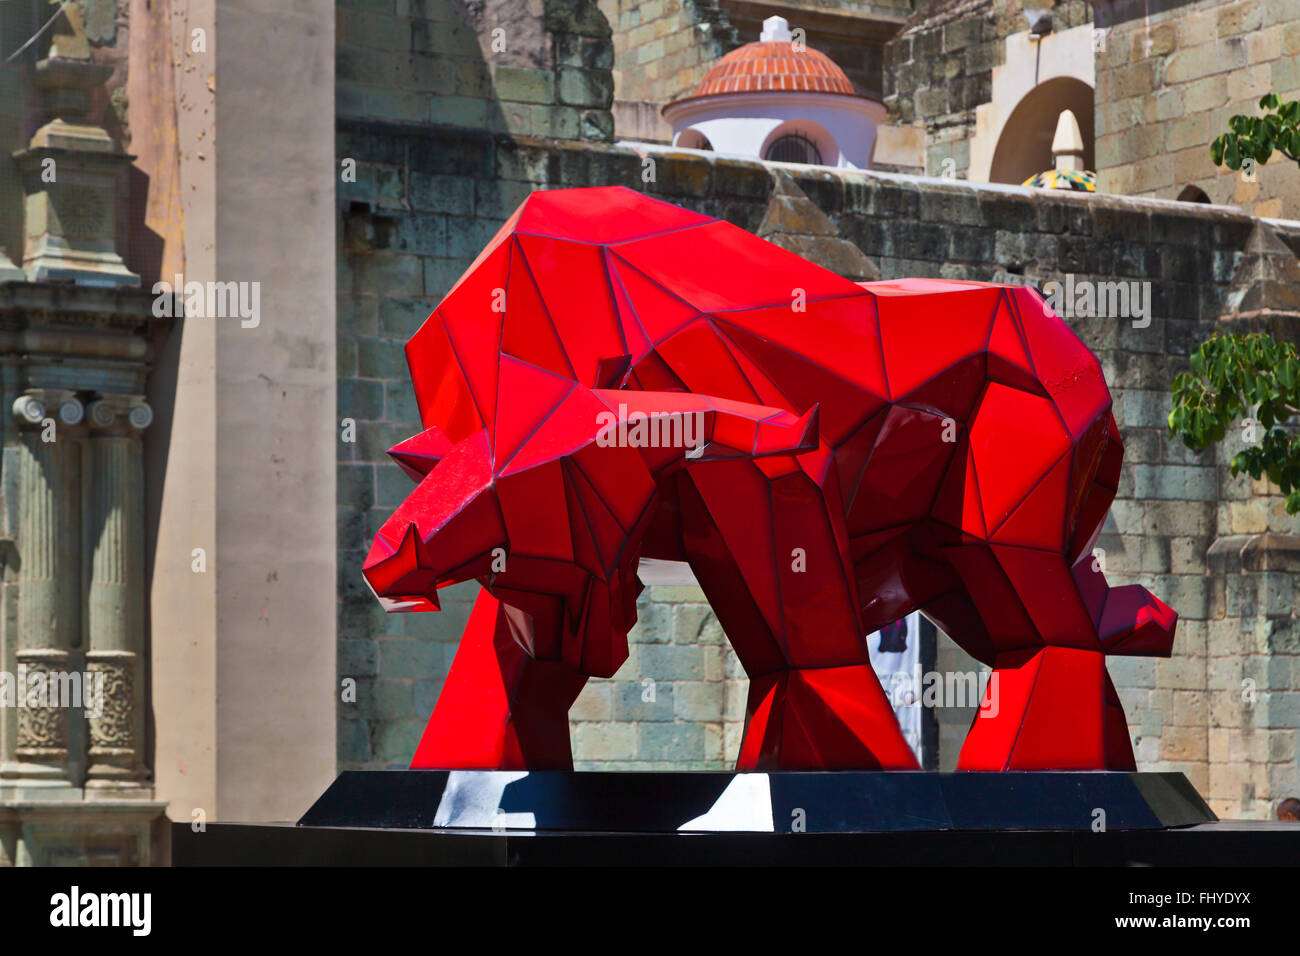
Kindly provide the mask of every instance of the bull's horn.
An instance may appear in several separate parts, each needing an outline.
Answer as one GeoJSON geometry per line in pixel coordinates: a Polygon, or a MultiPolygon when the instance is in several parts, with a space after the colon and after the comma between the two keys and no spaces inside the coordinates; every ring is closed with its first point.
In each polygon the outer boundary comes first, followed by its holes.
{"type": "Polygon", "coordinates": [[[399,443],[391,448],[387,452],[411,478],[419,483],[454,445],[436,425],[431,427],[399,443]]]}

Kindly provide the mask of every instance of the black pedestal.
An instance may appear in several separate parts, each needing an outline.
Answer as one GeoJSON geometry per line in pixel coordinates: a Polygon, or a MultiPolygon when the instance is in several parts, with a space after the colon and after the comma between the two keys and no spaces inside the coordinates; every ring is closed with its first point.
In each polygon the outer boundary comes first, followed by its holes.
{"type": "Polygon", "coordinates": [[[638,867],[907,866],[1078,867],[1082,866],[1293,867],[1300,856],[1300,825],[1262,822],[1225,822],[1159,830],[1065,831],[902,831],[878,833],[605,833],[324,828],[277,824],[208,824],[205,832],[195,833],[187,820],[173,824],[172,864],[176,866],[448,866],[505,867],[560,866],[638,867]]]}
{"type": "Polygon", "coordinates": [[[1075,773],[616,773],[384,771],[343,773],[297,824],[212,823],[196,834],[188,822],[173,824],[172,861],[175,865],[715,866],[847,865],[852,866],[1283,866],[1300,859],[1300,824],[1219,822],[1181,774],[1075,773]]]}
{"type": "Polygon", "coordinates": [[[1215,816],[1181,773],[1035,772],[1031,773],[815,772],[759,773],[705,772],[407,771],[343,772],[298,823],[315,827],[482,829],[498,831],[844,833],[919,831],[1046,830],[1077,831],[1155,829],[1214,822],[1215,816]]]}

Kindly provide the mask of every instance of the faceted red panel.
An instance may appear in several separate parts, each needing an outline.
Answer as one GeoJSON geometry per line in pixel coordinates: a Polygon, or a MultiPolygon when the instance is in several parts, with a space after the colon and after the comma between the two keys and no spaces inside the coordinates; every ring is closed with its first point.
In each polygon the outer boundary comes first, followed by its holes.
{"type": "Polygon", "coordinates": [[[616,252],[610,250],[606,257],[612,287],[618,290],[617,301],[620,305],[620,320],[628,330],[625,334],[630,346],[639,346],[631,352],[635,363],[656,343],[663,341],[701,315],[700,309],[685,300],[673,291],[655,282],[635,266],[626,261],[616,252]]]}
{"type": "MultiPolygon", "coordinates": [[[[775,307],[747,309],[739,313],[717,313],[713,317],[726,331],[744,335],[746,349],[759,342],[769,345],[772,351],[766,354],[777,357],[782,354],[798,358],[820,370],[816,377],[834,376],[874,396],[876,406],[888,399],[877,324],[875,297],[859,290],[854,294],[821,300],[809,300],[796,312],[788,302],[775,307]],[[803,332],[810,324],[822,329],[822,335],[810,337],[803,332]]],[[[801,387],[807,387],[809,374],[801,370],[795,379],[801,387]]],[[[760,363],[766,371],[768,360],[761,359],[760,363]]]]}
{"type": "Polygon", "coordinates": [[[453,347],[442,316],[436,310],[420,328],[405,348],[408,365],[415,380],[422,383],[414,386],[422,423],[427,427],[437,427],[452,441],[460,441],[483,427],[483,418],[471,392],[458,356],[453,347]]]}
{"type": "Polygon", "coordinates": [[[1021,731],[1009,755],[1006,770],[1051,770],[1064,763],[1068,766],[1105,767],[1105,666],[1103,654],[1093,650],[1047,647],[1039,653],[1043,659],[1021,723],[1021,731]],[[1061,700],[1071,700],[1071,707],[1061,707],[1061,700]]]}
{"type": "Polygon", "coordinates": [[[986,350],[994,312],[1002,294],[999,288],[959,284],[940,300],[936,297],[884,295],[877,302],[882,346],[891,398],[900,398],[934,376],[937,371],[956,365],[963,360],[986,350]]]}
{"type": "Polygon", "coordinates": [[[555,190],[545,194],[536,194],[522,205],[516,215],[514,231],[520,234],[544,236],[602,245],[617,244],[641,237],[676,231],[714,222],[710,217],[661,202],[656,202],[623,187],[597,187],[586,189],[555,190]]]}
{"type": "Polygon", "coordinates": [[[1034,371],[1019,323],[1004,292],[1000,298],[988,342],[988,352],[991,358],[999,359],[1002,364],[1009,366],[1033,378],[1034,371]]]}
{"type": "Polygon", "coordinates": [[[1027,496],[1033,488],[1070,449],[1069,439],[1051,402],[997,383],[990,383],[986,390],[970,429],[972,451],[979,482],[986,526],[995,530],[1027,496]]]}
{"type": "Polygon", "coordinates": [[[902,522],[918,520],[928,513],[957,445],[944,441],[945,424],[943,419],[933,413],[895,405],[888,412],[858,486],[849,520],[856,533],[894,526],[902,522]]]}
{"type": "Polygon", "coordinates": [[[606,260],[602,248],[582,243],[559,241],[531,236],[521,236],[518,241],[550,321],[539,329],[544,335],[553,328],[564,348],[572,375],[581,383],[590,387],[598,385],[600,363],[605,357],[629,355],[629,347],[624,335],[614,295],[607,276],[606,260]]]}
{"type": "Polygon", "coordinates": [[[566,713],[589,676],[612,676],[627,657],[643,555],[688,561],[751,682],[741,769],[918,768],[872,669],[864,634],[920,609],[994,673],[959,760],[963,769],[1131,769],[1133,759],[1120,700],[1105,672],[1105,654],[1169,655],[1177,615],[1142,587],[1110,588],[1091,550],[1118,485],[1123,450],[1098,362],[1034,292],[1023,288],[925,278],[854,284],[732,226],[624,188],[536,192],[510,219],[406,347],[424,429],[390,452],[418,485],[381,527],[362,570],[388,610],[436,610],[438,588],[473,578],[484,588],[412,765],[422,767],[571,767],[566,713]]]}
{"type": "Polygon", "coordinates": [[[617,256],[632,265],[653,282],[666,287],[699,310],[707,312],[728,312],[739,308],[784,307],[795,310],[810,302],[844,296],[861,296],[857,285],[726,223],[716,222],[684,232],[663,234],[618,246],[617,256]],[[689,255],[681,254],[684,243],[692,247],[689,255]]]}
{"type": "Polygon", "coordinates": [[[1037,376],[1046,388],[1073,437],[1077,437],[1099,416],[1106,414],[1110,407],[1111,401],[1097,360],[1062,321],[1053,314],[1035,291],[1018,286],[1012,293],[1037,376]]]}
{"type": "Polygon", "coordinates": [[[575,372],[525,259],[517,241],[512,244],[510,278],[506,295],[501,347],[503,357],[508,355],[559,374],[567,374],[570,379],[575,378],[575,372]],[[539,321],[543,317],[549,321],[539,321]]]}
{"type": "Polygon", "coordinates": [[[949,366],[898,398],[899,403],[933,412],[942,418],[964,423],[969,421],[973,408],[990,377],[988,369],[988,355],[980,352],[949,366]]]}
{"type": "Polygon", "coordinates": [[[504,402],[498,406],[493,437],[493,455],[495,463],[505,466],[529,437],[539,429],[574,388],[573,381],[509,356],[502,356],[499,365],[500,386],[506,394],[529,394],[531,399],[528,403],[504,402]]]}
{"type": "Polygon", "coordinates": [[[1042,549],[1060,553],[1065,543],[1065,530],[1064,526],[1067,488],[1070,471],[1070,457],[1068,453],[1055,463],[999,526],[993,531],[992,538],[996,543],[1042,549]]]}
{"type": "Polygon", "coordinates": [[[962,435],[958,444],[955,457],[948,470],[944,483],[936,500],[932,513],[935,519],[978,539],[985,539],[988,533],[984,520],[979,485],[967,436],[962,435]]]}
{"type": "Polygon", "coordinates": [[[724,338],[718,335],[716,327],[702,315],[658,345],[657,352],[670,366],[681,370],[684,383],[691,392],[720,396],[746,402],[759,403],[759,398],[724,338]]]}
{"type": "MultiPolygon", "coordinates": [[[[759,366],[776,386],[789,407],[804,409],[817,404],[825,407],[822,419],[823,433],[829,443],[840,444],[850,432],[859,428],[865,418],[885,405],[883,377],[871,387],[863,388],[862,376],[847,378],[821,370],[814,385],[811,372],[820,368],[815,361],[776,344],[722,319],[719,323],[723,331],[752,362],[759,366]]],[[[863,369],[869,369],[872,363],[866,362],[863,369]]],[[[747,315],[764,314],[758,310],[747,315]]],[[[868,359],[875,351],[866,353],[868,359]]]]}
{"type": "Polygon", "coordinates": [[[1042,650],[1004,655],[999,659],[960,753],[958,768],[962,770],[1007,770],[1033,694],[1043,659],[1042,650]]]}

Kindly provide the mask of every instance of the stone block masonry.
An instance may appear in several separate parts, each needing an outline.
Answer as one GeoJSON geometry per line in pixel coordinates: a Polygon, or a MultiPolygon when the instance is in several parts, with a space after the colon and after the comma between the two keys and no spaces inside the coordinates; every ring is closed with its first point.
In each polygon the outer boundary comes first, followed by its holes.
{"type": "Polygon", "coordinates": [[[610,27],[593,0],[490,0],[470,5],[451,0],[340,0],[337,13],[336,108],[338,117],[366,117],[413,124],[442,124],[527,135],[607,141],[613,137],[610,27]]]}
{"type": "Polygon", "coordinates": [[[612,73],[615,95],[613,110],[617,138],[668,142],[671,138],[672,130],[659,113],[660,106],[690,91],[698,84],[714,61],[739,45],[741,41],[716,0],[599,0],[599,5],[612,30],[612,73]]]}
{"type": "Polygon", "coordinates": [[[1228,130],[1228,118],[1235,114],[1260,115],[1258,100],[1271,90],[1287,101],[1300,96],[1300,5],[1295,0],[1195,0],[1174,5],[1096,4],[1096,24],[1107,40],[1096,56],[1096,127],[1099,188],[1110,192],[1175,199],[1188,185],[1200,188],[1214,202],[1235,204],[1260,217],[1300,217],[1300,167],[1278,153],[1252,176],[1213,165],[1208,148],[1212,140],[1228,130]]]}
{"type": "MultiPolygon", "coordinates": [[[[926,171],[935,174],[945,170],[959,178],[968,178],[971,160],[970,143],[976,131],[976,108],[992,100],[992,70],[1004,62],[1006,37],[1027,29],[1021,9],[1031,3],[967,3],[919,4],[916,11],[884,49],[883,93],[892,121],[903,125],[921,124],[925,129],[926,171]]],[[[1093,6],[1083,0],[1067,0],[1050,5],[1056,33],[1093,21],[1093,6]]]]}
{"type": "MultiPolygon", "coordinates": [[[[1166,437],[1169,380],[1224,313],[1228,290],[1256,219],[1222,207],[1030,190],[889,174],[786,167],[795,185],[888,277],[922,276],[1039,283],[1073,273],[1075,282],[1149,282],[1150,322],[1121,316],[1075,317],[1069,323],[1102,361],[1128,450],[1119,495],[1099,543],[1112,583],[1143,583],[1170,602],[1183,616],[1173,659],[1117,661],[1113,665],[1142,769],[1183,770],[1223,816],[1266,816],[1278,800],[1295,792],[1297,658],[1293,574],[1276,540],[1267,549],[1272,565],[1206,565],[1213,543],[1233,536],[1288,535],[1296,530],[1269,487],[1227,477],[1231,447],[1195,456],[1166,437]]],[[[337,155],[358,158],[358,178],[339,194],[339,416],[356,420],[356,442],[339,445],[340,675],[358,678],[358,701],[340,707],[340,767],[404,766],[434,702],[469,611],[474,585],[463,585],[446,594],[443,613],[386,616],[360,582],[360,566],[372,535],[403,494],[405,480],[383,451],[418,428],[401,350],[406,340],[513,209],[533,189],[620,183],[757,231],[773,193],[773,175],[763,163],[669,152],[645,153],[598,144],[344,119],[338,123],[337,155]],[[641,180],[646,158],[654,161],[654,182],[641,180]]],[[[726,767],[739,749],[746,683],[698,589],[656,586],[644,593],[629,661],[612,681],[593,680],[571,712],[577,766],[589,768],[726,767]]],[[[1297,247],[1300,224],[1273,223],[1284,242],[1297,247]]]]}

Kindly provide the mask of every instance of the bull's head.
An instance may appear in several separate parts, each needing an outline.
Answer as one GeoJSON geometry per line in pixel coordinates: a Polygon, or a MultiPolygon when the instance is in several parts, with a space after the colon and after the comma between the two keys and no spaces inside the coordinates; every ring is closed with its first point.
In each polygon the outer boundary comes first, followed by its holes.
{"type": "Polygon", "coordinates": [[[721,459],[808,451],[819,447],[816,411],[800,416],[776,409],[687,394],[592,389],[559,382],[536,381],[499,406],[494,430],[480,429],[455,442],[435,426],[392,449],[390,453],[419,484],[380,529],[362,572],[388,611],[437,610],[437,589],[474,578],[516,612],[512,618],[516,639],[535,657],[562,659],[585,673],[610,677],[627,656],[626,633],[635,622],[635,600],[641,589],[636,573],[641,547],[676,472],[721,459]]]}

